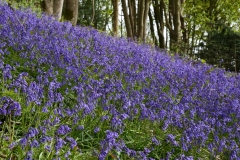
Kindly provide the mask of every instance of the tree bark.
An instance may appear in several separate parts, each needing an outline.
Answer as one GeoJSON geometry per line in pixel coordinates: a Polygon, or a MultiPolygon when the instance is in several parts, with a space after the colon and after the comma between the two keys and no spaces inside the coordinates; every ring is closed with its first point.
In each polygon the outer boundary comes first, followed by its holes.
{"type": "Polygon", "coordinates": [[[177,47],[179,40],[180,42],[181,34],[181,19],[180,21],[181,13],[181,1],[179,0],[169,0],[169,4],[168,17],[167,16],[166,6],[164,0],[161,0],[161,2],[163,5],[165,14],[166,26],[169,30],[170,34],[170,50],[175,51],[175,53],[178,49],[177,47]]]}
{"type": "Polygon", "coordinates": [[[114,23],[112,23],[113,33],[114,35],[118,35],[118,9],[119,11],[118,7],[119,9],[118,4],[118,0],[112,0],[113,10],[113,18],[112,22],[114,23]]]}
{"type": "Polygon", "coordinates": [[[143,32],[142,39],[145,43],[146,36],[146,34],[147,26],[146,28],[147,24],[147,20],[149,9],[150,4],[150,0],[145,0],[145,5],[144,16],[144,20],[143,18],[144,22],[142,23],[144,23],[143,28],[143,32]]]}
{"type": "Polygon", "coordinates": [[[54,0],[53,5],[53,14],[55,18],[59,21],[60,21],[62,14],[62,12],[64,0],[54,0]]]}
{"type": "Polygon", "coordinates": [[[137,40],[141,41],[145,41],[146,34],[146,30],[147,20],[149,10],[150,0],[138,0],[138,9],[136,13],[136,1],[134,0],[128,0],[128,6],[126,5],[126,1],[124,0],[122,0],[122,7],[124,15],[125,25],[126,23],[127,35],[128,37],[133,39],[137,38],[137,40]]]}
{"type": "Polygon", "coordinates": [[[53,0],[43,0],[42,3],[41,7],[43,12],[44,12],[48,15],[53,15],[53,0]]]}
{"type": "Polygon", "coordinates": [[[130,19],[128,13],[126,2],[125,0],[122,0],[122,7],[124,15],[124,19],[127,31],[127,37],[132,38],[133,38],[132,27],[130,21],[130,19]]]}
{"type": "Polygon", "coordinates": [[[94,21],[95,15],[95,4],[94,0],[92,0],[92,10],[93,8],[92,13],[92,18],[91,23],[95,22],[94,21]]]}
{"type": "Polygon", "coordinates": [[[143,35],[144,20],[144,16],[145,4],[145,0],[140,0],[142,1],[138,1],[138,15],[137,19],[138,17],[138,22],[137,27],[138,27],[137,31],[138,29],[138,33],[137,35],[138,39],[142,39],[143,35]]]}
{"type": "Polygon", "coordinates": [[[155,46],[158,46],[159,45],[157,41],[157,39],[155,33],[153,19],[153,17],[150,10],[149,11],[149,18],[150,26],[151,36],[153,40],[155,46]]]}
{"type": "Polygon", "coordinates": [[[134,37],[137,37],[137,15],[136,4],[135,0],[131,0],[133,1],[129,1],[131,2],[133,18],[133,29],[132,27],[133,31],[134,37]]]}
{"type": "Polygon", "coordinates": [[[64,0],[43,0],[41,3],[41,7],[43,12],[44,12],[48,15],[52,15],[58,20],[60,20],[62,15],[62,11],[64,0]]]}
{"type": "Polygon", "coordinates": [[[78,12],[78,0],[65,0],[64,6],[64,10],[63,15],[65,20],[69,21],[73,24],[71,25],[75,25],[77,24],[78,12]]]}
{"type": "Polygon", "coordinates": [[[172,9],[173,23],[174,29],[172,31],[172,38],[171,38],[173,42],[174,43],[178,43],[180,38],[181,25],[179,24],[181,24],[180,19],[180,0],[170,0],[171,2],[170,4],[172,5],[172,9]]]}
{"type": "Polygon", "coordinates": [[[78,0],[43,0],[42,5],[42,11],[49,15],[53,15],[57,20],[60,20],[62,15],[63,15],[65,20],[69,21],[74,25],[76,25],[78,16],[78,0]]]}
{"type": "Polygon", "coordinates": [[[162,2],[161,1],[159,5],[158,0],[155,0],[154,3],[154,15],[156,23],[158,36],[159,38],[159,47],[164,49],[165,47],[166,49],[165,44],[165,38],[163,33],[164,31],[164,9],[163,9],[164,7],[162,2]]]}

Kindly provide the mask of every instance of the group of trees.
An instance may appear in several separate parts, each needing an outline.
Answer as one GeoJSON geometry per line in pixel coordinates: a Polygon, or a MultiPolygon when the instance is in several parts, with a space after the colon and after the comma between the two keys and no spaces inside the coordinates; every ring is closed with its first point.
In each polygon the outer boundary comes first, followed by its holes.
{"type": "MultiPolygon", "coordinates": [[[[184,56],[206,58],[210,56],[216,56],[210,52],[208,56],[196,56],[199,49],[195,49],[204,45],[205,53],[210,49],[206,49],[213,46],[209,45],[214,33],[218,34],[227,27],[232,31],[239,32],[240,0],[159,0],[41,0],[41,10],[46,13],[54,16],[59,20],[64,20],[69,21],[74,25],[80,25],[91,26],[99,30],[109,32],[113,35],[125,35],[134,40],[141,42],[150,42],[159,47],[160,48],[169,50],[184,56]]],[[[29,0],[11,0],[14,1],[31,1],[29,0]]]]}
{"type": "Polygon", "coordinates": [[[78,0],[43,0],[42,2],[41,0],[41,5],[42,11],[48,14],[49,15],[53,15],[57,20],[61,20],[62,17],[66,20],[70,21],[72,24],[76,25],[78,17],[78,0]]]}

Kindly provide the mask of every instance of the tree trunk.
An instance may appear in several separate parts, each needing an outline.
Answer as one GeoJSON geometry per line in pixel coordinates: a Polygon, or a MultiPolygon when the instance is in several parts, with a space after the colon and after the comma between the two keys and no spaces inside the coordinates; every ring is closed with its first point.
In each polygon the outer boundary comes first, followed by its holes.
{"type": "Polygon", "coordinates": [[[124,16],[127,32],[127,36],[130,38],[135,39],[135,37],[140,41],[145,41],[146,34],[146,30],[147,20],[149,10],[150,0],[138,0],[138,10],[136,14],[136,5],[135,0],[128,0],[128,6],[126,5],[126,1],[124,0],[122,0],[122,5],[124,16]]]}
{"type": "Polygon", "coordinates": [[[113,10],[113,18],[112,23],[113,33],[114,35],[118,35],[118,0],[112,0],[113,10]]]}
{"type": "MultiPolygon", "coordinates": [[[[106,31],[106,28],[109,23],[110,16],[106,11],[105,16],[105,21],[104,28],[100,27],[103,28],[100,30],[106,31]]],[[[107,12],[108,11],[110,6],[108,4],[106,7],[107,12]]],[[[97,5],[100,6],[100,4],[97,5]]],[[[99,2],[99,1],[98,0],[98,2],[99,2]]],[[[99,8],[99,10],[100,10],[100,9],[99,8]]],[[[117,26],[118,26],[118,25],[117,24],[117,26]]]]}
{"type": "Polygon", "coordinates": [[[65,0],[64,6],[64,10],[63,15],[65,20],[69,21],[73,24],[71,25],[75,25],[77,24],[78,12],[78,0],[65,0]]]}
{"type": "Polygon", "coordinates": [[[138,18],[137,16],[138,20],[137,27],[138,27],[137,30],[137,35],[138,39],[142,40],[143,35],[144,19],[144,14],[145,4],[145,0],[139,0],[138,3],[138,18]]]}
{"type": "Polygon", "coordinates": [[[60,20],[63,12],[64,19],[71,22],[74,25],[76,25],[78,16],[78,0],[43,0],[42,5],[42,9],[44,13],[45,11],[48,15],[52,15],[58,20],[60,20]]]}
{"type": "Polygon", "coordinates": [[[64,0],[54,0],[53,5],[53,14],[55,18],[59,21],[60,21],[62,14],[62,12],[64,0]]]}
{"type": "Polygon", "coordinates": [[[44,12],[48,15],[52,15],[58,20],[60,20],[62,15],[62,11],[64,0],[44,0],[40,3],[42,3],[41,7],[43,12],[44,12]]]}
{"type": "Polygon", "coordinates": [[[170,4],[172,5],[172,9],[173,23],[174,29],[172,31],[172,39],[171,37],[172,42],[176,44],[177,43],[179,42],[180,36],[181,27],[180,16],[180,0],[170,0],[171,2],[170,4]]]}
{"type": "MultiPolygon", "coordinates": [[[[182,16],[184,11],[184,10],[182,7],[181,10],[180,18],[181,24],[181,28],[183,32],[182,31],[183,41],[184,43],[188,43],[188,38],[187,31],[185,25],[184,17],[182,16]]],[[[181,5],[185,3],[185,0],[181,0],[181,5]]]]}
{"type": "Polygon", "coordinates": [[[164,31],[164,11],[162,2],[161,1],[159,5],[158,0],[155,0],[154,3],[154,15],[156,23],[158,36],[159,38],[159,47],[164,49],[165,47],[166,49],[165,44],[165,38],[163,33],[164,31]]]}
{"type": "Polygon", "coordinates": [[[158,46],[157,38],[156,37],[154,27],[153,19],[150,9],[149,11],[149,18],[150,26],[151,36],[153,40],[155,46],[158,46]]]}
{"type": "Polygon", "coordinates": [[[122,6],[124,17],[126,27],[127,31],[127,37],[132,38],[133,38],[132,27],[130,21],[130,19],[128,13],[126,2],[125,0],[122,0],[122,6]]]}
{"type": "Polygon", "coordinates": [[[169,16],[167,17],[166,5],[165,4],[164,0],[161,0],[162,5],[163,3],[165,15],[166,25],[169,30],[170,34],[170,50],[175,51],[175,53],[178,49],[178,46],[177,46],[180,40],[181,36],[181,19],[180,21],[181,13],[181,0],[169,0],[169,11],[168,9],[169,16]]]}
{"type": "Polygon", "coordinates": [[[43,0],[42,3],[41,7],[43,12],[44,12],[48,15],[53,15],[53,0],[43,0]]]}
{"type": "Polygon", "coordinates": [[[134,37],[137,37],[137,15],[136,4],[135,0],[131,0],[130,2],[131,2],[132,9],[133,23],[133,27],[132,30],[133,28],[133,33],[134,37]]]}
{"type": "Polygon", "coordinates": [[[95,15],[95,4],[94,0],[92,0],[92,16],[91,25],[94,21],[95,15]]]}
{"type": "Polygon", "coordinates": [[[143,28],[143,32],[142,39],[145,43],[146,36],[146,34],[147,26],[146,28],[147,24],[147,20],[149,9],[150,4],[150,0],[145,0],[145,5],[144,16],[144,20],[143,18],[144,22],[142,23],[144,23],[143,28]]]}

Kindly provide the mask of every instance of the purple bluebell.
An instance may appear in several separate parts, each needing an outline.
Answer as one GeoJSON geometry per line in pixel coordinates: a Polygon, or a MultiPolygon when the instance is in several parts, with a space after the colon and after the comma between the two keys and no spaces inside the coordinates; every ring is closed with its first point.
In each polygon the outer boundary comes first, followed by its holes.
{"type": "Polygon", "coordinates": [[[75,139],[71,137],[66,137],[66,142],[67,140],[70,144],[70,148],[73,149],[76,145],[77,147],[77,143],[75,139]]]}
{"type": "Polygon", "coordinates": [[[156,145],[160,145],[160,141],[155,138],[157,137],[152,137],[152,142],[156,145]]]}
{"type": "Polygon", "coordinates": [[[82,125],[80,125],[76,128],[79,130],[84,130],[84,126],[82,125]]]}
{"type": "Polygon", "coordinates": [[[62,138],[56,138],[55,149],[57,153],[63,146],[64,148],[65,143],[66,145],[66,140],[65,142],[62,138]]]}
{"type": "Polygon", "coordinates": [[[0,99],[0,103],[2,106],[0,108],[0,115],[7,115],[20,116],[21,114],[21,107],[19,103],[8,97],[1,97],[0,99]]]}
{"type": "Polygon", "coordinates": [[[37,140],[33,140],[30,145],[31,148],[39,147],[39,144],[37,140]]]}
{"type": "Polygon", "coordinates": [[[94,130],[94,133],[98,133],[100,130],[99,126],[98,128],[97,126],[94,130]]]}
{"type": "Polygon", "coordinates": [[[33,151],[28,151],[26,155],[26,156],[25,160],[32,160],[33,158],[32,159],[33,153],[33,151]]]}
{"type": "Polygon", "coordinates": [[[67,125],[60,125],[56,132],[56,134],[60,135],[64,135],[68,134],[71,130],[71,128],[67,125]]]}

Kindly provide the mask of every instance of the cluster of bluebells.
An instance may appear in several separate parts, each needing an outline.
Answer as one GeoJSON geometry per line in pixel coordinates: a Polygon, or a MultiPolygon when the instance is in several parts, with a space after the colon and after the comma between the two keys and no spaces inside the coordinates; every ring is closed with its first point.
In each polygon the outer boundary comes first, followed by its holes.
{"type": "MultiPolygon", "coordinates": [[[[12,83],[7,87],[19,90],[26,96],[27,105],[33,103],[42,108],[42,112],[49,116],[41,122],[39,127],[40,131],[29,137],[31,129],[20,142],[23,147],[28,143],[33,147],[38,147],[40,143],[48,144],[55,139],[56,154],[65,145],[70,144],[71,148],[77,145],[76,141],[71,137],[62,138],[74,131],[73,125],[61,124],[64,119],[72,120],[72,124],[76,124],[87,116],[95,117],[95,111],[99,106],[109,114],[102,117],[102,122],[108,119],[111,130],[106,131],[106,138],[102,140],[98,159],[104,159],[111,150],[119,150],[132,157],[146,159],[153,149],[146,148],[141,151],[136,151],[126,146],[124,141],[120,138],[125,129],[125,121],[135,119],[158,122],[163,131],[167,131],[170,127],[182,131],[180,139],[171,134],[166,135],[166,140],[171,146],[180,148],[184,154],[189,152],[193,147],[205,148],[215,157],[223,152],[227,153],[229,159],[235,159],[240,157],[240,123],[240,76],[231,74],[221,69],[217,69],[196,61],[191,61],[170,56],[165,52],[146,45],[139,45],[123,38],[113,38],[100,33],[93,29],[82,27],[74,27],[69,23],[61,23],[54,20],[54,18],[43,15],[39,18],[30,11],[11,10],[6,4],[0,4],[0,66],[2,79],[12,79],[12,83]],[[32,70],[36,73],[34,81],[27,82],[25,77],[30,76],[24,72],[13,78],[11,74],[12,66],[15,62],[11,64],[4,64],[4,59],[12,50],[22,59],[26,60],[23,66],[32,70]],[[69,107],[65,100],[70,93],[76,96],[69,107]],[[54,126],[59,126],[54,135],[47,135],[54,126]],[[55,116],[51,115],[49,111],[53,111],[55,116]],[[213,141],[208,139],[213,136],[213,141]],[[66,91],[61,92],[62,88],[66,91]]],[[[14,108],[18,107],[15,114],[19,116],[21,108],[14,102],[14,108]]],[[[162,143],[154,137],[152,141],[157,146],[162,143]]],[[[97,125],[94,130],[95,134],[102,129],[97,125]]],[[[9,111],[1,110],[0,114],[7,114],[9,111]]],[[[30,150],[28,156],[35,153],[30,150]]],[[[179,159],[186,157],[183,153],[179,159]]],[[[170,151],[166,158],[171,156],[170,151]]]]}
{"type": "Polygon", "coordinates": [[[16,116],[20,116],[21,114],[21,105],[19,103],[12,99],[8,97],[4,97],[6,96],[0,98],[0,116],[7,116],[11,115],[16,116]]]}

